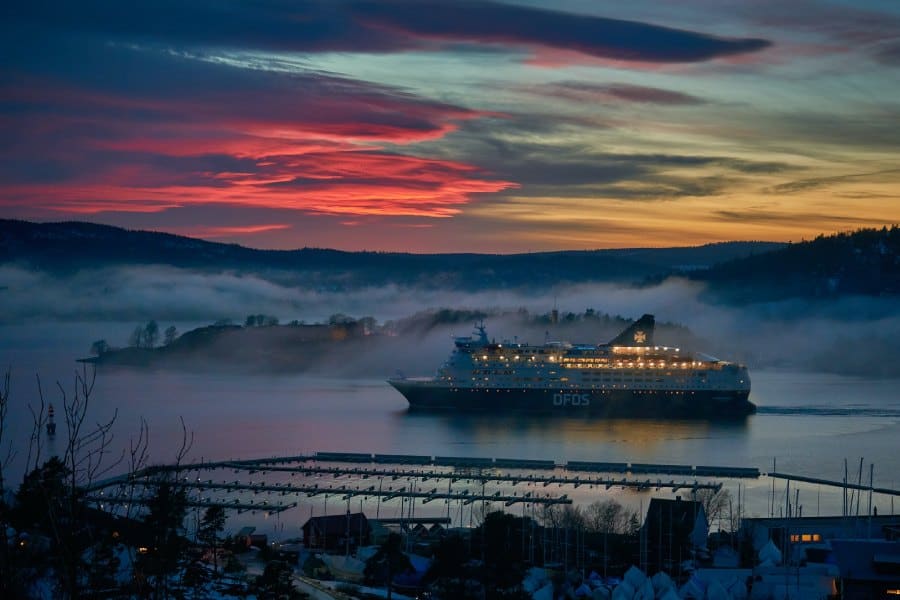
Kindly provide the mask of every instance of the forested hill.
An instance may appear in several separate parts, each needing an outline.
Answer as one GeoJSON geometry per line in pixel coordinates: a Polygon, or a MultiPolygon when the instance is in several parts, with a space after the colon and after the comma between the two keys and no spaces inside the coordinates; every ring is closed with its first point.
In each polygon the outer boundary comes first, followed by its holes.
{"type": "Polygon", "coordinates": [[[793,298],[821,298],[845,295],[883,296],[900,294],[900,227],[868,229],[828,236],[820,236],[811,241],[791,244],[776,250],[721,263],[701,272],[691,273],[692,278],[707,282],[720,299],[732,302],[747,302],[793,298]]]}
{"type": "Polygon", "coordinates": [[[328,249],[262,250],[155,232],[135,231],[84,222],[42,223],[0,219],[0,262],[62,273],[88,268],[137,265],[159,265],[210,272],[230,271],[260,273],[279,280],[337,290],[374,285],[394,284],[468,290],[492,288],[541,288],[559,284],[602,281],[628,283],[658,281],[675,274],[706,282],[717,299],[729,302],[755,302],[797,297],[812,298],[853,294],[870,295],[900,295],[900,230],[897,226],[819,237],[811,241],[788,244],[760,242],[731,242],[692,247],[547,252],[504,255],[480,254],[421,254],[341,251],[328,249]]]}
{"type": "Polygon", "coordinates": [[[685,248],[635,249],[548,252],[506,255],[476,254],[421,254],[343,251],[307,248],[286,251],[252,249],[233,244],[223,244],[157,232],[135,231],[83,222],[41,223],[0,219],[0,262],[65,273],[81,269],[131,265],[160,265],[209,271],[265,272],[277,277],[301,280],[306,284],[338,289],[390,283],[462,289],[515,288],[596,281],[635,282],[662,278],[670,274],[704,269],[717,263],[781,248],[783,244],[760,242],[732,242],[685,248]]]}

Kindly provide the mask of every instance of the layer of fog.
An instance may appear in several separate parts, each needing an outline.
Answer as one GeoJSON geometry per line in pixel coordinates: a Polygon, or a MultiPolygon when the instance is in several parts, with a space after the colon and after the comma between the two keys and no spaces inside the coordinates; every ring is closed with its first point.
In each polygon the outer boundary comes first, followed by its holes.
{"type": "MultiPolygon", "coordinates": [[[[702,285],[678,279],[647,287],[629,287],[605,284],[564,285],[548,289],[519,291],[495,290],[469,292],[384,286],[349,292],[287,286],[253,275],[228,273],[206,274],[169,268],[147,267],[120,268],[83,271],[67,277],[0,266],[0,331],[6,331],[6,350],[12,350],[8,331],[26,343],[29,331],[38,331],[41,324],[91,322],[85,329],[80,356],[85,354],[92,340],[105,337],[114,346],[125,345],[130,328],[154,318],[162,329],[175,322],[183,332],[186,325],[228,320],[241,324],[248,314],[274,315],[282,321],[322,322],[338,312],[354,317],[372,316],[380,322],[401,319],[424,310],[440,308],[481,310],[488,313],[487,324],[492,337],[540,343],[546,338],[594,343],[608,340],[616,331],[583,321],[552,327],[523,321],[515,312],[523,308],[533,315],[547,314],[555,305],[563,316],[567,313],[583,314],[588,307],[602,313],[633,319],[644,313],[656,314],[658,322],[680,323],[691,331],[687,337],[660,330],[656,341],[662,344],[696,343],[696,349],[721,358],[746,362],[752,367],[774,366],[900,377],[900,352],[894,343],[900,333],[900,309],[894,299],[850,297],[812,302],[793,300],[736,307],[716,304],[706,299],[702,285]]],[[[400,368],[411,373],[431,372],[451,349],[450,336],[470,334],[472,322],[421,331],[415,340],[380,348],[374,345],[356,357],[360,370],[348,356],[333,357],[347,375],[359,370],[368,374],[400,368]]]]}

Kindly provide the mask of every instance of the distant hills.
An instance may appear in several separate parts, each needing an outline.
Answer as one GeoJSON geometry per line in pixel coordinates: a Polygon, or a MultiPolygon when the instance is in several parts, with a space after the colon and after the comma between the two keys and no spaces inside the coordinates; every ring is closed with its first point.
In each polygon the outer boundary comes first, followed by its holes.
{"type": "Polygon", "coordinates": [[[260,273],[284,283],[300,283],[330,290],[351,289],[373,285],[394,284],[465,290],[496,288],[543,288],[563,283],[604,282],[637,283],[705,269],[722,262],[751,256],[781,248],[784,244],[765,242],[727,242],[694,247],[545,252],[505,255],[464,253],[454,254],[421,254],[370,252],[354,252],[309,248],[285,251],[252,249],[234,244],[223,244],[163,233],[127,230],[115,227],[82,222],[40,223],[0,219],[0,262],[63,273],[89,268],[129,265],[161,265],[206,271],[242,271],[260,273]]]}
{"type": "Polygon", "coordinates": [[[900,295],[900,228],[895,226],[819,237],[811,241],[788,244],[765,242],[726,242],[693,247],[544,252],[504,255],[464,253],[454,254],[421,254],[374,252],[348,252],[328,249],[262,250],[157,232],[135,231],[84,222],[39,223],[0,219],[0,262],[65,274],[84,269],[133,265],[159,265],[210,272],[251,272],[280,283],[337,291],[390,284],[454,290],[509,289],[546,289],[559,284],[598,282],[649,284],[675,275],[707,283],[711,298],[732,304],[792,298],[819,298],[846,295],[900,295]]]}
{"type": "Polygon", "coordinates": [[[367,374],[391,372],[398,366],[424,373],[446,357],[448,336],[468,332],[472,323],[485,317],[498,336],[513,335],[523,339],[604,340],[624,326],[621,317],[588,310],[582,315],[565,312],[581,304],[628,314],[647,310],[642,304],[680,303],[659,313],[663,319],[677,317],[698,328],[695,333],[673,324],[665,332],[667,340],[752,364],[787,366],[875,376],[897,376],[898,355],[895,342],[900,327],[900,228],[895,226],[820,237],[797,243],[732,242],[695,247],[551,252],[507,255],[352,252],[309,248],[287,251],[260,250],[160,233],[129,230],[87,223],[35,223],[0,219],[0,324],[43,320],[106,321],[217,322],[214,326],[194,329],[156,349],[133,343],[114,351],[115,338],[95,360],[104,364],[259,369],[292,372],[315,369],[325,372],[367,374]],[[341,322],[351,310],[370,334],[333,338],[334,325],[310,325],[299,320],[278,327],[274,316],[341,322]],[[566,295],[558,319],[526,312],[550,310],[557,291],[566,295]],[[231,319],[251,313],[244,327],[231,326],[231,319]],[[591,283],[614,284],[573,289],[564,286],[591,283]],[[377,326],[374,318],[365,314],[393,320],[377,326]]]}
{"type": "Polygon", "coordinates": [[[792,244],[772,251],[721,262],[704,271],[690,274],[692,278],[707,282],[718,299],[734,303],[777,300],[789,298],[824,298],[850,295],[873,296],[891,296],[900,294],[900,228],[894,226],[819,237],[811,241],[792,244]]]}

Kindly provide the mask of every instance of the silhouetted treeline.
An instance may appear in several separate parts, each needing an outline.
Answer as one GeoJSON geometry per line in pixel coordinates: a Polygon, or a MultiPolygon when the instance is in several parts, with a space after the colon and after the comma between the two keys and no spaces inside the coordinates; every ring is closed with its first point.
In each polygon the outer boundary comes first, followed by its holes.
{"type": "Polygon", "coordinates": [[[634,283],[679,272],[703,268],[719,262],[776,248],[783,244],[760,242],[730,242],[683,248],[656,248],[545,252],[503,255],[465,253],[447,254],[418,254],[383,252],[348,252],[326,249],[306,248],[288,251],[251,249],[234,244],[217,243],[163,233],[136,231],[82,222],[42,223],[0,219],[0,263],[13,263],[64,273],[86,268],[131,265],[161,265],[218,272],[225,271],[252,272],[283,284],[309,286],[324,290],[343,290],[390,284],[446,289],[472,290],[497,288],[544,287],[568,283],[607,281],[634,283]]]}
{"type": "Polygon", "coordinates": [[[820,236],[811,241],[791,244],[779,249],[718,264],[707,270],[693,273],[692,278],[707,282],[717,299],[733,302],[750,302],[791,298],[822,298],[852,295],[880,296],[900,294],[900,228],[894,226],[880,229],[868,229],[828,236],[820,236]]]}
{"type": "MultiPolygon", "coordinates": [[[[281,326],[276,319],[258,315],[249,315],[243,326],[219,323],[190,330],[161,345],[153,346],[142,342],[147,325],[137,326],[126,348],[114,348],[101,338],[90,345],[92,357],[81,360],[100,365],[186,369],[241,369],[270,372],[301,372],[312,369],[322,373],[352,376],[382,375],[402,368],[429,373],[452,348],[450,335],[467,335],[475,324],[485,320],[489,335],[499,340],[541,343],[547,339],[603,344],[631,323],[633,319],[605,313],[589,308],[583,312],[533,313],[525,309],[461,309],[441,308],[421,311],[404,318],[380,323],[372,316],[355,317],[339,313],[330,316],[327,323],[305,323],[295,320],[281,326]],[[433,341],[423,348],[422,340],[430,336],[433,341]]],[[[663,339],[672,344],[695,346],[698,341],[686,327],[672,322],[658,322],[657,327],[663,339]]]]}

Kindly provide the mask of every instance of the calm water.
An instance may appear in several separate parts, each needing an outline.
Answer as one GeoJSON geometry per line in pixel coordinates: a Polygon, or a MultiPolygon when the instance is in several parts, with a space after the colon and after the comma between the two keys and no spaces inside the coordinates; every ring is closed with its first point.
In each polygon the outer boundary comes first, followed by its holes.
{"type": "MultiPolygon", "coordinates": [[[[405,400],[381,379],[341,380],[303,376],[174,373],[118,369],[99,372],[91,399],[91,416],[97,421],[110,418],[118,410],[114,445],[122,445],[137,432],[141,416],[150,423],[152,461],[170,461],[181,440],[181,417],[194,435],[191,459],[243,458],[325,451],[367,452],[567,460],[620,461],[751,466],[769,471],[774,457],[780,471],[840,480],[846,457],[855,481],[860,456],[865,459],[864,480],[868,481],[868,463],[875,463],[875,486],[900,488],[900,380],[871,380],[823,374],[779,371],[753,371],[753,399],[760,412],[740,424],[638,420],[594,421],[575,419],[505,416],[424,415],[407,413],[405,400]]],[[[0,329],[0,366],[11,365],[13,373],[9,432],[19,456],[8,472],[15,479],[24,461],[32,421],[25,404],[38,401],[35,374],[41,374],[45,399],[60,406],[56,380],[71,394],[76,355],[84,355],[85,332],[74,327],[20,327],[0,329]]],[[[805,514],[841,512],[840,492],[806,485],[800,491],[805,514]]],[[[772,480],[750,481],[742,491],[751,514],[767,513],[772,480]]],[[[303,520],[302,511],[321,512],[311,504],[280,518],[303,520]]],[[[890,511],[890,498],[875,498],[881,514],[890,511]]],[[[580,500],[597,499],[582,490],[580,500]]]]}

